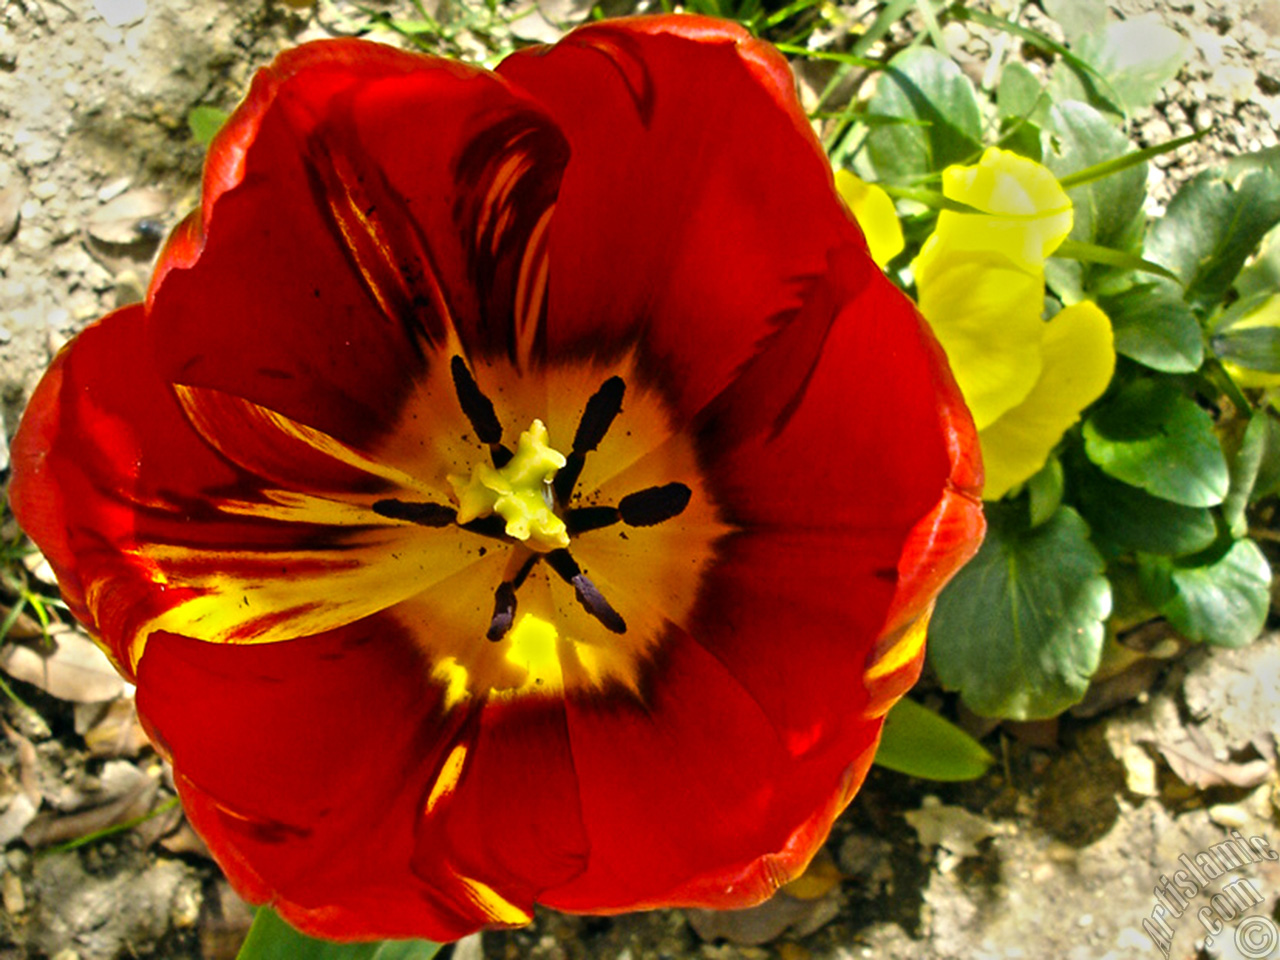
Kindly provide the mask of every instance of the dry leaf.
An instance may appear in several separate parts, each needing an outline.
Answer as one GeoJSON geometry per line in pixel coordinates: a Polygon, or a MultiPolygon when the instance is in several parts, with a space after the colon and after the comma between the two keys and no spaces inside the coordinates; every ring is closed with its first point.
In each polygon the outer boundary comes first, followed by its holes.
{"type": "MultiPolygon", "coordinates": [[[[24,841],[34,848],[80,839],[109,828],[122,825],[145,815],[150,809],[159,789],[159,778],[141,774],[133,781],[133,785],[127,792],[108,803],[67,814],[49,812],[38,815],[22,833],[24,841]]],[[[106,782],[106,772],[104,768],[104,787],[106,782]]]]}
{"type": "Polygon", "coordinates": [[[1219,760],[1214,755],[1212,749],[1198,728],[1189,727],[1184,730],[1185,738],[1170,742],[1154,742],[1154,746],[1178,778],[1191,787],[1203,790],[1211,787],[1228,785],[1246,789],[1258,786],[1267,780],[1275,768],[1274,758],[1261,757],[1243,761],[1219,760]]]}
{"type": "Polygon", "coordinates": [[[48,644],[10,643],[0,649],[0,668],[16,679],[32,684],[58,699],[71,702],[94,702],[114,700],[125,692],[125,684],[103,652],[87,637],[68,627],[60,625],[50,628],[48,644]]]}
{"type": "Polygon", "coordinates": [[[817,853],[803,874],[783,886],[782,890],[791,897],[802,900],[813,900],[824,896],[840,883],[844,877],[829,851],[824,846],[817,853]]]}
{"type": "Polygon", "coordinates": [[[135,701],[130,697],[121,697],[107,705],[106,711],[97,722],[84,733],[84,739],[91,755],[101,757],[136,757],[150,743],[138,718],[135,701]]]}
{"type": "MultiPolygon", "coordinates": [[[[43,637],[44,632],[39,622],[24,612],[19,612],[11,625],[6,637],[10,639],[38,639],[43,637]]],[[[0,604],[0,621],[7,619],[12,613],[12,607],[0,604]]]]}
{"type": "Polygon", "coordinates": [[[19,772],[20,786],[23,793],[35,807],[39,807],[42,796],[38,780],[38,757],[35,747],[29,739],[4,723],[0,722],[5,735],[15,747],[19,764],[19,772]]]}
{"type": "Polygon", "coordinates": [[[804,936],[817,930],[838,916],[841,904],[838,890],[833,889],[824,896],[810,900],[803,900],[790,896],[783,890],[767,901],[754,907],[740,910],[720,910],[686,909],[685,914],[698,936],[705,941],[725,940],[743,946],[757,946],[770,942],[787,933],[804,936]]]}

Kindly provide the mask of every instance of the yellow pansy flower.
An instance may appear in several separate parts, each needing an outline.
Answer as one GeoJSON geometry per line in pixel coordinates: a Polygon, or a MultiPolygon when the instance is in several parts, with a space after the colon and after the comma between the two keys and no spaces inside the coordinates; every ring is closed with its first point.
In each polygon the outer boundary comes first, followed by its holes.
{"type": "Polygon", "coordinates": [[[838,170],[835,175],[835,181],[838,192],[856,219],[865,236],[872,259],[882,269],[905,248],[903,233],[893,201],[882,188],[862,180],[847,170],[838,170]]]}
{"type": "Polygon", "coordinates": [[[1071,232],[1072,203],[1050,171],[1031,160],[991,147],[975,166],[948,168],[943,174],[943,195],[982,212],[942,211],[935,230],[912,265],[921,310],[945,350],[979,432],[987,476],[984,498],[996,500],[1040,470],[1065,430],[1075,423],[1083,409],[1104,391],[1114,370],[1115,356],[1111,323],[1097,306],[1086,301],[1064,309],[1048,322],[1043,319],[1045,286],[1044,262],[1071,232]]]}

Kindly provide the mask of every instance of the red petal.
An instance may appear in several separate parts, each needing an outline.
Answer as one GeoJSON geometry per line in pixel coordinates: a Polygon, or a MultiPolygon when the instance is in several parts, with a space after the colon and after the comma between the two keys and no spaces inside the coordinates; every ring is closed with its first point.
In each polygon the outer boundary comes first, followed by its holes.
{"type": "Polygon", "coordinates": [[[480,709],[475,728],[468,737],[459,779],[431,809],[418,834],[414,862],[427,870],[438,870],[441,861],[461,875],[484,883],[521,909],[530,909],[546,889],[566,882],[584,869],[590,851],[579,808],[579,785],[567,730],[563,700],[555,696],[492,701],[480,709]]]}
{"type": "Polygon", "coordinates": [[[563,141],[539,110],[493,75],[461,65],[404,53],[367,55],[364,46],[338,43],[301,48],[259,78],[247,102],[213,146],[200,224],[188,224],[169,248],[149,299],[155,358],[165,379],[243,398],[364,449],[392,429],[410,392],[438,350],[511,349],[513,306],[525,268],[527,242],[551,204],[564,156],[563,141]]]}
{"type": "Polygon", "coordinates": [[[760,705],[725,668],[689,637],[673,627],[643,705],[623,695],[610,698],[570,698],[567,708],[571,741],[581,789],[583,817],[591,845],[591,860],[584,874],[543,896],[547,905],[572,911],[605,912],[675,904],[733,907],[758,902],[803,868],[846,798],[849,775],[860,781],[875,741],[878,721],[861,725],[861,748],[820,763],[795,763],[760,705]]]}
{"type": "Polygon", "coordinates": [[[736,26],[684,16],[612,21],[579,29],[552,49],[520,52],[506,59],[498,70],[544,104],[569,141],[571,152],[551,227],[548,355],[595,354],[607,357],[638,341],[649,373],[666,386],[681,410],[691,414],[724,387],[772,329],[798,307],[806,279],[825,272],[828,251],[838,244],[861,244],[859,233],[835,196],[829,165],[794,96],[788,68],[777,53],[736,26]]]}
{"type": "Polygon", "coordinates": [[[140,666],[138,704],[149,729],[176,766],[180,790],[192,819],[240,892],[255,902],[270,902],[309,933],[340,938],[431,937],[444,940],[463,935],[491,918],[468,907],[456,877],[415,872],[409,862],[424,798],[452,743],[462,714],[439,718],[437,688],[426,681],[426,666],[406,633],[390,618],[377,617],[325,635],[251,647],[210,644],[171,635],[154,638],[140,666]]]}

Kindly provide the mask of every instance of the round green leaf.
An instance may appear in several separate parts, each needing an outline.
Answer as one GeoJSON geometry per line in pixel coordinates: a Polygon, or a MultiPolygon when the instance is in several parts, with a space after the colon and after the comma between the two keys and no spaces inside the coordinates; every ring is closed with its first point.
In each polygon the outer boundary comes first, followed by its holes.
{"type": "Polygon", "coordinates": [[[1198,322],[1175,285],[1164,280],[1136,285],[1119,293],[1099,299],[1099,305],[1112,321],[1116,351],[1153,369],[1169,373],[1189,373],[1199,369],[1204,357],[1204,339],[1198,322]]]}
{"type": "Polygon", "coordinates": [[[1075,511],[1065,506],[1045,523],[1031,529],[1019,505],[992,504],[987,507],[989,530],[981,550],[940,595],[930,628],[929,657],[944,687],[960,691],[967,705],[978,714],[1025,720],[1055,716],[1082,698],[1100,658],[1111,597],[1102,559],[1090,543],[1088,526],[1075,511]]]}
{"type": "Polygon", "coordinates": [[[868,154],[880,180],[898,184],[920,181],[952,164],[974,162],[982,151],[982,126],[978,102],[971,82],[951,59],[926,46],[905,50],[890,61],[868,106],[867,117],[882,121],[871,127],[867,139],[868,154]],[[884,123],[884,119],[894,119],[898,123],[884,123]]]}
{"type": "Polygon", "coordinates": [[[1143,589],[1156,607],[1178,631],[1191,640],[1229,647],[1241,647],[1255,640],[1264,626],[1270,602],[1271,569],[1259,547],[1251,539],[1234,541],[1223,553],[1198,566],[1191,566],[1188,561],[1176,561],[1143,555],[1139,557],[1139,576],[1143,589]]]}
{"type": "Polygon", "coordinates": [[[257,909],[252,926],[237,956],[237,960],[431,960],[440,948],[439,944],[426,940],[349,943],[336,943],[309,937],[295,930],[273,910],[264,906],[257,909]]]}
{"type": "Polygon", "coordinates": [[[1199,174],[1182,187],[1168,206],[1165,216],[1156,221],[1147,235],[1143,256],[1172,270],[1182,280],[1188,301],[1210,308],[1221,301],[1247,259],[1271,229],[1280,223],[1280,172],[1267,166],[1232,175],[1222,170],[1212,170],[1199,174]]]}
{"type": "MultiPolygon", "coordinates": [[[[1146,191],[1147,164],[1141,163],[1100,179],[1068,189],[1068,194],[1073,203],[1075,216],[1070,238],[1077,241],[1120,248],[1121,239],[1131,234],[1133,221],[1141,214],[1146,191]]],[[[1059,179],[1120,156],[1132,150],[1129,140],[1093,107],[1079,101],[1069,101],[1052,106],[1045,129],[1050,133],[1049,148],[1045,151],[1046,165],[1059,179]]]]}
{"type": "Polygon", "coordinates": [[[1129,114],[1153,104],[1162,87],[1176,76],[1189,58],[1191,47],[1187,40],[1161,21],[1158,15],[1148,14],[1126,20],[1114,21],[1100,31],[1083,35],[1072,46],[1080,58],[1094,67],[1107,80],[1107,97],[1114,95],[1120,102],[1116,104],[1129,114]]]}
{"type": "Polygon", "coordinates": [[[939,781],[965,781],[979,778],[994,761],[993,757],[972,737],[936,713],[908,698],[903,698],[897,702],[887,715],[874,761],[878,765],[910,776],[939,781]]]}
{"type": "Polygon", "coordinates": [[[1170,383],[1159,379],[1140,379],[1129,384],[1088,417],[1083,430],[1086,453],[1090,460],[1110,476],[1143,489],[1154,496],[1192,507],[1207,507],[1223,502],[1230,484],[1226,460],[1214,430],[1212,417],[1170,383]]]}
{"type": "Polygon", "coordinates": [[[1217,526],[1210,509],[1190,507],[1154,497],[1135,487],[1110,478],[1081,458],[1073,464],[1072,485],[1079,510],[1091,527],[1095,540],[1116,545],[1116,553],[1132,550],[1168,556],[1184,556],[1207,549],[1217,539],[1217,526]]]}

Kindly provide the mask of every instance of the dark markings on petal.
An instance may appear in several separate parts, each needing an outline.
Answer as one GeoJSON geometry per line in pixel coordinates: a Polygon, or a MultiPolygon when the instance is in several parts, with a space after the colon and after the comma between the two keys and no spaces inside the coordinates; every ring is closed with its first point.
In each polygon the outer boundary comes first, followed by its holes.
{"type": "Polygon", "coordinates": [[[674,482],[661,486],[648,488],[628,495],[619,502],[617,509],[623,521],[630,526],[652,526],[673,518],[683,512],[691,499],[691,489],[683,483],[674,482]]]}
{"type": "Polygon", "coordinates": [[[621,517],[617,508],[609,506],[573,508],[565,512],[564,518],[569,535],[574,535],[596,529],[604,528],[619,522],[621,517]]]}
{"type": "Polygon", "coordinates": [[[502,639],[512,627],[515,617],[517,602],[515,585],[511,582],[503,581],[497,588],[495,592],[495,605],[490,625],[486,633],[486,638],[490,641],[497,641],[502,639]]]}
{"type": "Polygon", "coordinates": [[[604,382],[587,402],[576,431],[571,452],[566,459],[566,465],[559,470],[554,482],[554,489],[559,504],[567,503],[581,474],[587,453],[595,450],[620,412],[625,391],[625,380],[615,375],[604,382]]]}
{"type": "Polygon", "coordinates": [[[428,502],[410,502],[393,499],[384,499],[375,502],[372,506],[373,512],[386,518],[405,521],[428,527],[442,527],[453,523],[456,518],[456,512],[454,508],[445,505],[428,502]]]}
{"type": "Polygon", "coordinates": [[[502,429],[492,402],[480,389],[462,357],[455,355],[451,361],[451,374],[460,406],[480,441],[487,444],[497,444],[501,441],[502,429]]]}
{"type": "Polygon", "coordinates": [[[587,576],[583,572],[567,550],[561,549],[546,554],[547,562],[560,577],[574,587],[576,598],[586,611],[612,632],[620,634],[625,633],[627,627],[624,619],[608,602],[587,576]]]}
{"type": "Polygon", "coordinates": [[[534,567],[541,558],[541,555],[535,553],[528,557],[517,573],[512,582],[514,587],[518,589],[525,581],[534,567]]]}
{"type": "Polygon", "coordinates": [[[507,540],[505,533],[506,522],[500,515],[495,514],[475,519],[464,524],[459,524],[460,528],[479,535],[501,540],[507,540]]]}

